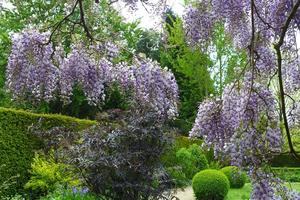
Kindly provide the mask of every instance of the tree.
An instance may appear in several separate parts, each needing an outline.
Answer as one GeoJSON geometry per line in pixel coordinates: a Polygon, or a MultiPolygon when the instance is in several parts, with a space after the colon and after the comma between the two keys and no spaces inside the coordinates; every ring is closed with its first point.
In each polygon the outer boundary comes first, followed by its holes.
{"type": "Polygon", "coordinates": [[[212,44],[209,44],[207,51],[209,52],[213,65],[210,70],[213,77],[215,86],[216,86],[216,90],[218,95],[222,95],[224,87],[228,84],[230,84],[233,80],[238,78],[238,76],[234,71],[237,66],[244,66],[246,61],[246,53],[235,49],[232,42],[232,39],[225,33],[224,24],[221,23],[216,25],[213,33],[212,40],[212,44]]]}
{"type": "Polygon", "coordinates": [[[179,86],[180,95],[180,100],[179,119],[183,121],[184,126],[182,127],[184,131],[190,130],[193,121],[194,121],[198,104],[206,97],[214,93],[214,84],[210,76],[209,69],[211,67],[212,63],[208,55],[196,48],[196,49],[189,47],[186,41],[182,21],[177,17],[174,21],[174,17],[167,17],[166,30],[166,42],[162,47],[160,53],[160,62],[163,67],[167,67],[173,71],[179,86]]]}

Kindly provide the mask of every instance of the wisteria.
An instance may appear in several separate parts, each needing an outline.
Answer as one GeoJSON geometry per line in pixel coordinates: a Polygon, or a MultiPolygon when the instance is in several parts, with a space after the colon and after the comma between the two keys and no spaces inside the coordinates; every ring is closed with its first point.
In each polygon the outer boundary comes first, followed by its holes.
{"type": "Polygon", "coordinates": [[[59,75],[59,71],[57,67],[53,64],[51,60],[53,49],[51,44],[45,44],[50,34],[45,33],[41,34],[36,31],[25,31],[19,34],[15,34],[12,39],[13,44],[11,54],[9,58],[6,74],[7,76],[7,88],[11,91],[13,91],[13,98],[18,99],[27,98],[32,100],[33,97],[38,100],[44,100],[49,101],[54,98],[54,94],[57,88],[57,83],[59,75]]]}
{"type": "MultiPolygon", "coordinates": [[[[280,119],[277,110],[282,108],[285,115],[285,96],[293,101],[290,107],[289,117],[290,121],[297,121],[298,106],[291,96],[298,91],[300,85],[299,80],[299,66],[300,62],[296,39],[296,31],[299,26],[300,12],[298,1],[279,0],[271,1],[260,0],[250,1],[234,1],[212,0],[194,1],[192,6],[187,7],[184,17],[184,22],[187,36],[190,42],[204,47],[208,45],[213,36],[214,29],[218,23],[224,24],[227,35],[231,37],[237,49],[245,50],[248,54],[249,60],[246,66],[238,66],[243,69],[240,79],[225,88],[221,98],[208,99],[200,104],[197,117],[193,128],[189,135],[193,137],[203,137],[207,146],[214,148],[216,156],[229,157],[232,164],[249,170],[249,174],[253,185],[251,199],[300,199],[298,194],[287,190],[282,184],[280,180],[275,178],[264,168],[273,155],[280,153],[283,139],[279,124],[280,119]],[[279,89],[281,105],[277,103],[276,98],[277,93],[276,88],[275,74],[279,77],[279,89]],[[270,84],[274,86],[271,90],[270,84]]],[[[285,121],[285,127],[287,130],[289,125],[285,121]]]]}
{"type": "Polygon", "coordinates": [[[83,47],[73,47],[71,52],[68,56],[63,62],[62,66],[60,68],[61,72],[60,83],[59,81],[60,89],[60,95],[64,100],[69,101],[75,86],[79,86],[84,92],[87,99],[91,105],[95,105],[103,101],[105,97],[104,92],[104,85],[107,78],[105,77],[107,69],[96,64],[96,61],[90,58],[88,54],[83,47]]]}
{"type": "Polygon", "coordinates": [[[174,76],[172,72],[167,69],[163,69],[159,66],[157,62],[154,62],[149,59],[143,60],[135,59],[134,64],[129,66],[125,63],[120,63],[113,68],[113,80],[119,83],[122,89],[126,91],[131,89],[133,96],[134,102],[136,102],[136,106],[145,106],[144,110],[149,112],[149,108],[160,116],[164,117],[168,116],[172,118],[177,115],[178,87],[174,76]]]}
{"type": "MultiPolygon", "coordinates": [[[[252,164],[262,162],[261,158],[256,155],[267,156],[271,150],[273,153],[280,152],[282,141],[281,134],[277,123],[278,117],[276,114],[274,104],[275,99],[270,91],[261,85],[257,84],[252,85],[253,89],[249,95],[249,85],[245,84],[240,89],[236,88],[232,85],[227,86],[224,90],[222,100],[207,100],[200,104],[198,114],[193,128],[189,136],[203,136],[207,145],[214,147],[216,155],[226,153],[223,155],[231,155],[232,164],[240,167],[244,167],[252,164]]],[[[263,157],[265,160],[271,158],[263,157]]]]}
{"type": "Polygon", "coordinates": [[[105,96],[105,89],[113,84],[117,83],[124,92],[130,94],[133,103],[133,107],[156,113],[159,118],[172,118],[177,115],[178,87],[174,75],[168,69],[163,69],[155,62],[148,59],[142,60],[136,58],[131,66],[126,63],[119,63],[115,64],[112,62],[119,52],[117,46],[110,42],[103,44],[93,45],[89,47],[82,44],[76,44],[71,47],[71,52],[66,55],[62,48],[58,46],[55,52],[50,43],[46,45],[47,35],[39,33],[35,31],[24,31],[13,39],[13,48],[9,60],[9,64],[7,68],[7,88],[12,93],[15,100],[21,99],[39,101],[44,100],[48,101],[55,100],[58,96],[65,104],[69,104],[75,88],[80,88],[84,93],[90,105],[100,105],[104,102],[105,96]]]}

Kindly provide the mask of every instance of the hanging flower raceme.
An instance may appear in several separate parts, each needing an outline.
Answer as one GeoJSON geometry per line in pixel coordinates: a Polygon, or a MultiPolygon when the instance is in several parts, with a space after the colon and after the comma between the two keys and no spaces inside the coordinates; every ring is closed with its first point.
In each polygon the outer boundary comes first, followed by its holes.
{"type": "Polygon", "coordinates": [[[157,114],[160,118],[172,118],[177,115],[178,87],[174,75],[167,69],[163,69],[155,62],[149,59],[143,60],[135,59],[134,65],[129,66],[125,63],[120,63],[116,65],[113,69],[114,80],[118,83],[124,91],[132,91],[133,102],[135,102],[135,106],[139,107],[143,112],[153,112],[157,114]]]}
{"type": "Polygon", "coordinates": [[[8,65],[6,71],[6,84],[7,88],[13,95],[13,100],[20,100],[25,98],[28,100],[42,100],[49,101],[54,98],[54,94],[57,88],[57,83],[59,76],[59,70],[52,62],[53,49],[51,44],[46,44],[49,36],[49,34],[45,33],[41,34],[36,31],[24,31],[18,34],[14,34],[12,38],[12,50],[8,60],[8,65]]]}
{"type": "Polygon", "coordinates": [[[100,103],[105,99],[104,90],[104,86],[107,79],[107,72],[106,63],[102,62],[98,66],[96,61],[92,59],[87,52],[88,50],[83,47],[78,46],[74,46],[71,53],[68,56],[63,62],[62,66],[60,67],[61,73],[60,86],[61,92],[60,92],[62,99],[68,102],[73,94],[74,87],[80,87],[83,91],[88,101],[91,105],[95,105],[100,103]]]}
{"type": "Polygon", "coordinates": [[[177,116],[178,89],[175,77],[172,72],[165,68],[163,70],[157,63],[148,59],[146,60],[136,60],[134,66],[132,68],[135,79],[134,98],[138,105],[145,105],[148,107],[160,116],[164,118],[172,118],[177,116]]]}

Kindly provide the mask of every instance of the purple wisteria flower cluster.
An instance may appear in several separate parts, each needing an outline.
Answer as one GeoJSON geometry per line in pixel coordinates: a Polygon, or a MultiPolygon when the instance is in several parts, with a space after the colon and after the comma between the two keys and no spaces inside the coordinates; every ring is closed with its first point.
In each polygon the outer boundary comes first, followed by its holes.
{"type": "Polygon", "coordinates": [[[74,88],[79,87],[84,93],[90,105],[99,105],[103,103],[105,98],[105,89],[110,86],[117,83],[122,91],[131,95],[134,107],[156,113],[159,118],[172,118],[177,115],[178,87],[174,76],[171,71],[161,68],[158,63],[148,59],[143,60],[135,58],[132,65],[123,62],[115,64],[113,60],[119,53],[117,46],[110,42],[106,42],[105,44],[95,45],[88,47],[82,44],[77,44],[71,47],[71,52],[66,54],[61,46],[57,46],[55,52],[51,44],[46,44],[49,35],[30,30],[21,32],[13,37],[12,51],[9,59],[9,63],[7,69],[7,88],[13,95],[13,100],[30,100],[39,101],[43,100],[48,102],[59,97],[66,104],[70,103],[74,88]]]}
{"type": "Polygon", "coordinates": [[[270,152],[276,153],[280,152],[282,143],[281,133],[278,126],[278,117],[275,110],[275,100],[271,91],[265,87],[257,83],[253,84],[246,82],[238,88],[233,85],[229,85],[223,90],[223,99],[213,99],[207,100],[200,104],[198,114],[193,128],[190,133],[190,136],[200,136],[204,138],[207,146],[214,147],[216,156],[222,156],[229,155],[231,159],[232,165],[243,167],[251,165],[262,165],[268,158],[270,152]]]}
{"type": "Polygon", "coordinates": [[[10,56],[9,56],[7,69],[6,73],[7,79],[6,83],[9,90],[12,91],[13,97],[15,99],[30,99],[34,98],[38,100],[42,100],[49,101],[54,98],[55,94],[54,94],[57,89],[57,83],[59,75],[59,71],[57,67],[51,61],[51,57],[53,49],[51,44],[45,44],[49,36],[47,33],[41,34],[35,31],[27,31],[20,34],[15,34],[12,38],[12,42],[13,44],[10,56]]]}

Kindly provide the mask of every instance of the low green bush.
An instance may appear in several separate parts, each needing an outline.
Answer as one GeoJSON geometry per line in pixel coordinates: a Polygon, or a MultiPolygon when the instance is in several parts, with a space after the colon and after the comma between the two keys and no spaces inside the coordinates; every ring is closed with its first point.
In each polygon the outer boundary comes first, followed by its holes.
{"type": "Polygon", "coordinates": [[[228,179],[224,173],[220,171],[211,169],[207,169],[200,172],[195,175],[192,181],[192,187],[197,200],[224,200],[229,190],[230,186],[229,180],[228,179]]]}
{"type": "Polygon", "coordinates": [[[39,195],[37,196],[48,194],[46,193],[51,192],[56,189],[58,185],[71,186],[80,186],[80,181],[74,172],[73,167],[65,164],[56,162],[52,153],[46,157],[37,153],[34,158],[32,163],[30,172],[31,174],[30,180],[26,183],[24,187],[25,189],[33,191],[33,193],[39,195]]]}
{"type": "Polygon", "coordinates": [[[8,180],[12,177],[18,175],[20,176],[16,179],[16,183],[3,192],[3,195],[13,195],[20,192],[23,188],[24,184],[28,181],[30,176],[29,171],[34,154],[35,151],[43,147],[43,141],[32,134],[28,130],[30,126],[37,124],[40,119],[42,119],[42,127],[46,129],[59,126],[63,126],[73,128],[79,130],[86,128],[96,123],[95,121],[81,120],[74,118],[60,115],[36,114],[24,111],[12,109],[2,108],[0,106],[0,166],[4,164],[5,166],[0,169],[0,185],[8,180]]]}
{"type": "Polygon", "coordinates": [[[245,185],[247,177],[248,176],[237,167],[235,166],[228,166],[221,169],[221,170],[227,177],[230,183],[230,187],[233,188],[241,188],[245,185]]]}
{"type": "Polygon", "coordinates": [[[208,162],[205,156],[202,152],[200,148],[197,144],[194,144],[187,148],[181,148],[176,154],[176,161],[179,166],[182,167],[182,170],[186,177],[191,180],[196,173],[204,169],[207,169],[208,167],[208,162]]]}
{"type": "Polygon", "coordinates": [[[188,150],[191,154],[192,158],[194,161],[198,171],[205,169],[209,168],[208,167],[208,161],[205,154],[204,153],[200,148],[200,146],[196,144],[192,144],[192,145],[188,147],[188,150]]]}
{"type": "Polygon", "coordinates": [[[187,148],[193,144],[196,144],[200,146],[202,144],[202,140],[198,139],[193,139],[183,136],[179,136],[177,137],[176,137],[173,143],[162,157],[161,160],[165,167],[172,167],[176,165],[176,152],[182,148],[187,148]]]}
{"type": "Polygon", "coordinates": [[[61,187],[62,188],[58,188],[54,191],[50,193],[45,197],[40,198],[40,200],[94,200],[99,199],[103,200],[103,198],[98,198],[87,192],[89,191],[85,189],[81,189],[73,188],[73,189],[61,187]]]}

